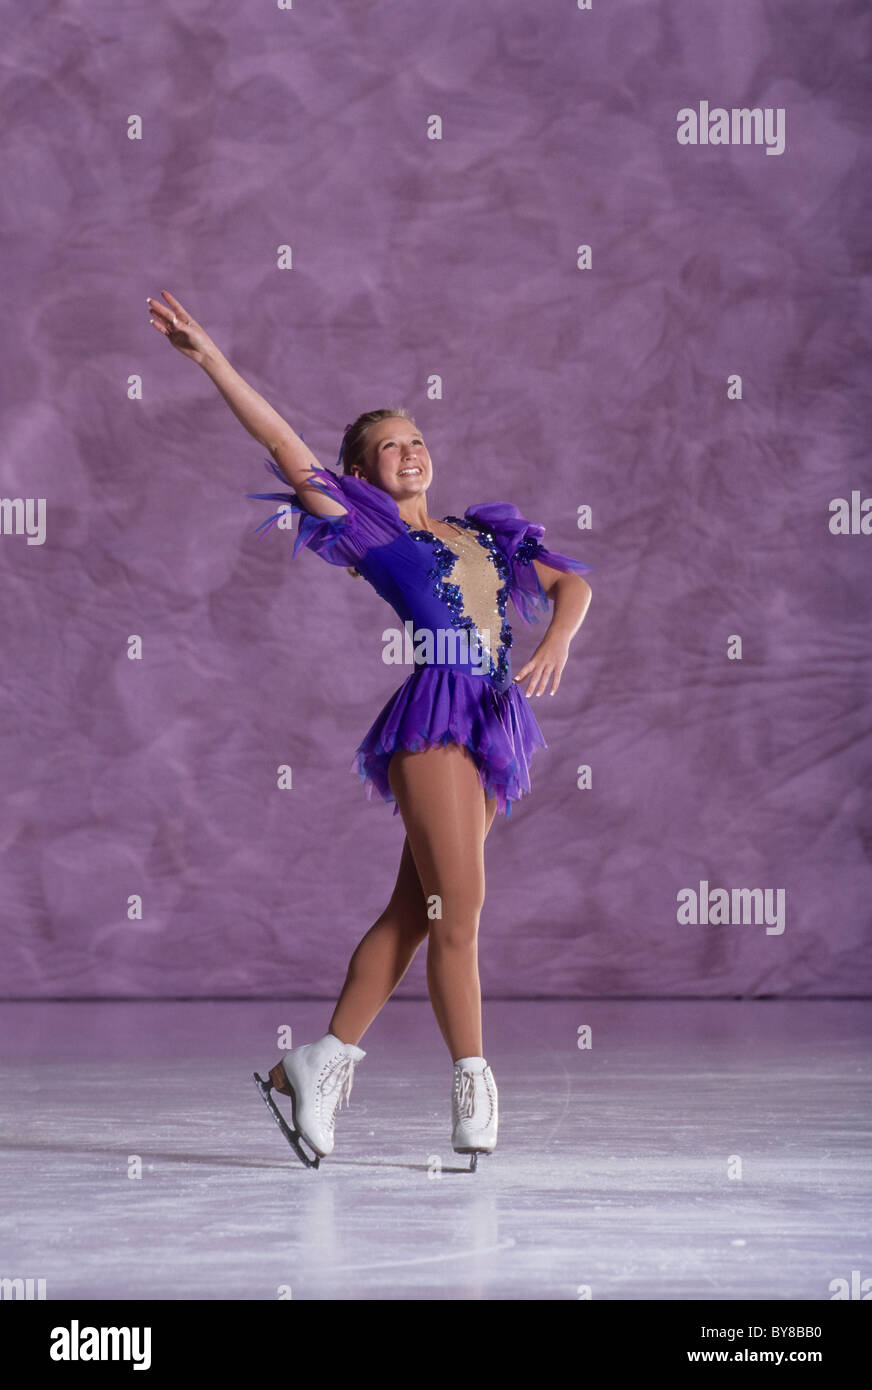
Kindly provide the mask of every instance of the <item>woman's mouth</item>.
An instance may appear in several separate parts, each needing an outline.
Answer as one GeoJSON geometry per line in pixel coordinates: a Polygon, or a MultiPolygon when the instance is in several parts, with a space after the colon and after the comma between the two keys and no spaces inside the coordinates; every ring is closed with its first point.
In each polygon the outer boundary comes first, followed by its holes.
{"type": "Polygon", "coordinates": [[[399,476],[410,476],[416,474],[420,474],[422,471],[421,467],[416,465],[411,465],[400,470],[399,476]]]}

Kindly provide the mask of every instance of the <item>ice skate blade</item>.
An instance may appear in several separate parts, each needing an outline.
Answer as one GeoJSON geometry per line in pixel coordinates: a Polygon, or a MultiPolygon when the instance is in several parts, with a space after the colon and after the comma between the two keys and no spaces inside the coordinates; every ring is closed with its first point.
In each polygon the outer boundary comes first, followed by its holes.
{"type": "Polygon", "coordinates": [[[271,1081],[263,1081],[255,1071],[253,1075],[258,1089],[264,1101],[268,1107],[282,1132],[302,1163],[309,1168],[318,1169],[320,1165],[320,1154],[313,1159],[303,1149],[299,1131],[291,1129],[282,1115],[270,1094],[272,1087],[271,1081]]]}
{"type": "Polygon", "coordinates": [[[463,1155],[470,1154],[470,1162],[469,1171],[473,1172],[477,1171],[478,1156],[483,1155],[490,1157],[493,1151],[482,1149],[475,1150],[469,1149],[459,1149],[454,1151],[463,1155]]]}

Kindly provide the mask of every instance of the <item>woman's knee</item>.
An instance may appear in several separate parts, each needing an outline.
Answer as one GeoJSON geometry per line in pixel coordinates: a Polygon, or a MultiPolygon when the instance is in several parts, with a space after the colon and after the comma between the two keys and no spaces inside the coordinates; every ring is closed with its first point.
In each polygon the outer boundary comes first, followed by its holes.
{"type": "Polygon", "coordinates": [[[476,950],[478,939],[478,922],[449,920],[431,924],[429,939],[431,949],[453,952],[471,952],[476,950]]]}
{"type": "Polygon", "coordinates": [[[433,918],[429,924],[429,939],[447,948],[457,949],[471,947],[476,943],[484,897],[483,889],[479,892],[433,894],[433,918]]]}

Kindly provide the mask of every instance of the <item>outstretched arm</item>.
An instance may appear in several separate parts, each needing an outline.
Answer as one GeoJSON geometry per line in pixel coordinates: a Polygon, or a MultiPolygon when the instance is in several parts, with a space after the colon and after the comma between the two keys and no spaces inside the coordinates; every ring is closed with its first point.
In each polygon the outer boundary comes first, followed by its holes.
{"type": "Polygon", "coordinates": [[[312,485],[313,471],[319,461],[286,421],[237,372],[205,331],[169,292],[162,291],[169,308],[150,298],[148,304],[152,323],[182,354],[200,365],[213,382],[244,427],[268,450],[290,483],[306,510],[320,516],[343,516],[348,509],[312,485]]]}

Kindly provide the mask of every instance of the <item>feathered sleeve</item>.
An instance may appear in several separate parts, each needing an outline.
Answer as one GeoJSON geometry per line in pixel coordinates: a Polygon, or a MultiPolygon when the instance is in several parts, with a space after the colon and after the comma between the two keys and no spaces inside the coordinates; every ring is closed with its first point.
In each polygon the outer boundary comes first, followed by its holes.
{"type": "MultiPolygon", "coordinates": [[[[317,465],[311,485],[347,508],[343,515],[319,516],[307,510],[293,490],[263,494],[245,494],[249,498],[284,503],[283,507],[254,529],[264,535],[276,525],[285,509],[301,514],[292,554],[292,559],[305,546],[335,566],[354,567],[371,547],[387,544],[404,530],[395,501],[385,492],[374,485],[350,475],[341,475],[317,465]]],[[[268,470],[287,486],[288,480],[272,459],[267,457],[265,463],[268,470]]]]}
{"type": "Polygon", "coordinates": [[[543,543],[545,528],[540,524],[528,521],[512,503],[496,502],[467,508],[464,516],[492,534],[509,563],[509,595],[522,619],[528,623],[539,622],[540,613],[549,611],[549,600],[532,562],[536,560],[555,569],[582,575],[591,571],[592,567],[581,561],[548,549],[543,543]]]}

